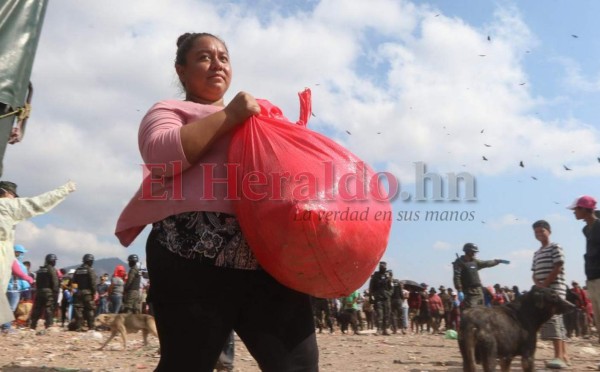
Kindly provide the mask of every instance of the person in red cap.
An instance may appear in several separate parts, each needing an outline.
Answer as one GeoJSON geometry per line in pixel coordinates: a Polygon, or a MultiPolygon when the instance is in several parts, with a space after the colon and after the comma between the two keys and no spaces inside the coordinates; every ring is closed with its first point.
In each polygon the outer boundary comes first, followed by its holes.
{"type": "Polygon", "coordinates": [[[568,208],[572,210],[576,219],[585,221],[586,225],[582,229],[583,233],[586,238],[586,252],[584,255],[586,282],[589,299],[591,300],[597,329],[600,324],[598,320],[600,312],[600,224],[595,213],[596,205],[596,201],[592,196],[585,195],[576,199],[568,208]]]}

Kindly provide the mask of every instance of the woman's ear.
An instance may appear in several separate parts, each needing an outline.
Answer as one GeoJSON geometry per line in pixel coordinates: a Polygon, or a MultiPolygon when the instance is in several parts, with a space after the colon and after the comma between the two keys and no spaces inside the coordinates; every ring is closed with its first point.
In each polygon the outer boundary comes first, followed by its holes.
{"type": "Polygon", "coordinates": [[[177,64],[175,64],[175,69],[181,83],[185,86],[184,76],[185,74],[185,66],[177,64]]]}

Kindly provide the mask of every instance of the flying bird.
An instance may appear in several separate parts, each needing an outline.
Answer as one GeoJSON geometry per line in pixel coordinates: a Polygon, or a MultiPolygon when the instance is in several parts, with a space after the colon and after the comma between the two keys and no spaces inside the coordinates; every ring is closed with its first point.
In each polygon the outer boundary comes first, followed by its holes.
{"type": "Polygon", "coordinates": [[[524,81],[523,83],[520,83],[518,84],[522,86],[526,84],[524,81]]]}
{"type": "MultiPolygon", "coordinates": [[[[481,130],[480,133],[484,133],[484,129],[481,130]]],[[[600,158],[599,158],[600,159],[600,158]]],[[[600,160],[599,160],[600,161],[600,160]]]]}
{"type": "Polygon", "coordinates": [[[481,57],[485,57],[487,55],[483,54],[478,55],[481,57]]]}
{"type": "Polygon", "coordinates": [[[566,171],[570,171],[573,170],[565,165],[563,165],[563,166],[566,171]]]}
{"type": "Polygon", "coordinates": [[[492,146],[488,144],[484,144],[485,145],[483,146],[490,147],[492,146]]]}
{"type": "Polygon", "coordinates": [[[524,165],[523,161],[520,161],[519,165],[520,167],[524,167],[524,165]]]}
{"type": "Polygon", "coordinates": [[[377,134],[381,134],[381,132],[377,132],[377,134]]]}
{"type": "Polygon", "coordinates": [[[484,156],[482,156],[482,158],[484,161],[488,161],[488,159],[484,156]]]}
{"type": "Polygon", "coordinates": [[[534,180],[538,180],[536,177],[532,176],[530,177],[534,180]]]}
{"type": "Polygon", "coordinates": [[[598,162],[600,162],[600,157],[597,158],[598,162]]]}
{"type": "Polygon", "coordinates": [[[491,41],[491,39],[489,35],[487,37],[488,42],[489,41],[491,41]]]}
{"type": "Polygon", "coordinates": [[[316,115],[312,112],[311,111],[311,116],[316,117],[316,115]]]}
{"type": "Polygon", "coordinates": [[[351,132],[347,130],[346,129],[346,133],[349,135],[351,135],[351,132]]]}
{"type": "Polygon", "coordinates": [[[578,38],[578,35],[572,34],[571,36],[574,38],[578,38]]]}

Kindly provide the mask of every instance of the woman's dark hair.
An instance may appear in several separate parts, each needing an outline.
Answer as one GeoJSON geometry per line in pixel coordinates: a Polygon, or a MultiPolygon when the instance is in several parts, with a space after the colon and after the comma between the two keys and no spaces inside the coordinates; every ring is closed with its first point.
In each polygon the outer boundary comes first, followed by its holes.
{"type": "Polygon", "coordinates": [[[212,34],[208,33],[185,33],[178,37],[176,44],[177,48],[175,64],[180,65],[186,65],[186,56],[192,47],[195,40],[202,37],[211,37],[216,39],[224,45],[227,51],[227,47],[225,42],[218,37],[212,34]]]}

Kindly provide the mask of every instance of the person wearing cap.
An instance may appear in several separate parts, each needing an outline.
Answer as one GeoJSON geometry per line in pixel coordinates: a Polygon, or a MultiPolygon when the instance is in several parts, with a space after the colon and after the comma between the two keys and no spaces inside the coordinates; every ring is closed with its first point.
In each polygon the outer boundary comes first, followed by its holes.
{"type": "MultiPolygon", "coordinates": [[[[549,223],[544,220],[537,220],[532,226],[535,237],[542,245],[534,254],[531,270],[533,272],[532,277],[534,285],[550,289],[564,300],[566,297],[566,286],[564,269],[565,257],[562,247],[556,243],[550,241],[551,228],[549,223]]],[[[566,348],[566,334],[562,314],[554,316],[541,326],[541,340],[552,340],[554,349],[554,359],[546,362],[547,368],[562,369],[567,367],[568,360],[566,348]]]]}
{"type": "Polygon", "coordinates": [[[572,210],[576,219],[585,221],[585,225],[582,230],[583,234],[586,239],[586,252],[584,255],[584,266],[586,278],[586,284],[588,295],[592,305],[596,328],[600,328],[599,316],[600,312],[600,223],[596,213],[596,201],[592,196],[585,195],[576,199],[568,208],[572,210]]]}
{"type": "MultiPolygon", "coordinates": [[[[15,238],[14,233],[14,227],[20,222],[26,219],[48,212],[65,199],[67,195],[76,189],[75,183],[71,181],[56,189],[34,197],[19,197],[16,184],[8,181],[0,181],[0,288],[7,288],[9,284],[11,273],[11,267],[15,258],[13,247],[15,238]]],[[[0,324],[12,321],[14,319],[14,315],[5,296],[0,296],[0,324]]]]}
{"type": "Polygon", "coordinates": [[[458,297],[461,302],[461,308],[468,308],[478,306],[483,306],[484,302],[482,286],[478,271],[485,268],[493,267],[501,263],[508,264],[509,261],[500,259],[488,260],[479,260],[474,257],[479,251],[477,245],[470,243],[466,243],[463,247],[464,255],[458,257],[453,263],[453,279],[454,285],[458,293],[458,297]]]}
{"type": "Polygon", "coordinates": [[[379,265],[379,270],[372,274],[369,284],[369,293],[373,296],[377,322],[377,334],[386,335],[390,335],[387,328],[390,326],[391,306],[390,300],[392,291],[392,278],[387,269],[387,262],[381,261],[379,265]]]}
{"type": "Polygon", "coordinates": [[[430,314],[431,314],[433,331],[434,334],[438,332],[441,324],[441,319],[444,313],[444,306],[442,300],[437,293],[436,289],[432,286],[429,291],[429,298],[428,298],[430,314]]]}
{"type": "Polygon", "coordinates": [[[452,308],[452,300],[450,295],[449,292],[446,292],[446,288],[442,285],[438,288],[439,292],[439,296],[442,302],[444,310],[442,318],[444,321],[444,328],[447,329],[451,329],[449,328],[450,320],[450,316],[452,308]]]}

